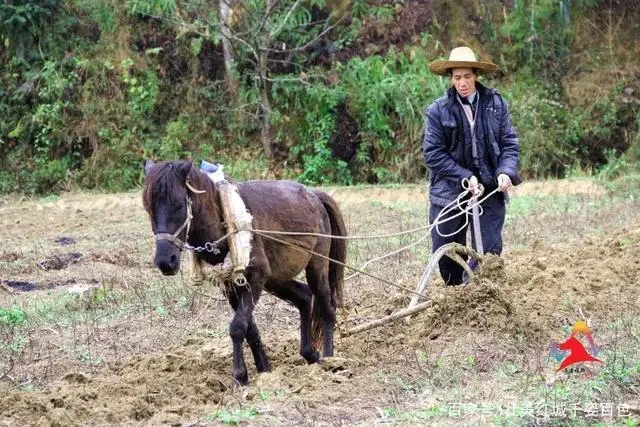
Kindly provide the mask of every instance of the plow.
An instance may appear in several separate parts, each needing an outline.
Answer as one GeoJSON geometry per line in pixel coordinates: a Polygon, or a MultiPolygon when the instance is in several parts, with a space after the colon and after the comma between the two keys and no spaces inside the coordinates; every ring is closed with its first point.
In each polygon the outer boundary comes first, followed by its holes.
{"type": "Polygon", "coordinates": [[[341,332],[341,336],[349,336],[372,329],[403,318],[409,319],[410,316],[431,307],[432,301],[428,300],[421,302],[419,301],[425,298],[425,291],[429,282],[437,270],[438,263],[443,256],[448,256],[460,265],[467,273],[471,279],[474,273],[469,266],[464,260],[461,255],[466,255],[474,259],[480,264],[483,260],[483,256],[469,247],[456,243],[450,243],[439,248],[433,255],[415,290],[411,299],[407,307],[389,315],[357,326],[341,332]]]}
{"type": "MultiPolygon", "coordinates": [[[[484,256],[480,224],[480,211],[478,198],[482,191],[469,199],[468,206],[464,208],[458,203],[461,212],[471,210],[473,218],[473,228],[476,250],[458,243],[445,244],[434,252],[412,295],[407,307],[389,315],[357,326],[342,332],[342,336],[348,336],[372,329],[403,318],[408,321],[412,315],[428,308],[433,304],[430,300],[419,302],[424,299],[427,286],[438,268],[439,261],[445,256],[449,257],[463,268],[469,280],[473,280],[474,272],[462,256],[466,256],[476,261],[478,266],[482,263],[484,256]]],[[[439,225],[437,218],[432,227],[439,225]]],[[[459,197],[465,196],[466,192],[459,197]]],[[[443,212],[447,211],[446,207],[443,212]]]]}

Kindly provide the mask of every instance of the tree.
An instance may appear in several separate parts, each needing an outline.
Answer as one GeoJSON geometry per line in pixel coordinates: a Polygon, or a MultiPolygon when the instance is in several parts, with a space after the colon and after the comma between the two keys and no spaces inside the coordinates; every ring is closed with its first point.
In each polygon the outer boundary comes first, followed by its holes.
{"type": "Polygon", "coordinates": [[[52,21],[55,14],[59,8],[59,0],[40,0],[36,1],[28,0],[5,0],[0,6],[0,42],[7,40],[10,48],[20,60],[25,61],[29,50],[33,43],[38,44],[40,37],[44,34],[47,25],[52,21]]]}
{"type": "Polygon", "coordinates": [[[225,67],[225,73],[227,86],[234,102],[237,102],[238,90],[238,82],[235,76],[235,60],[231,40],[231,21],[233,10],[229,0],[219,0],[219,9],[221,28],[222,42],[225,67]]]}
{"type": "MultiPolygon", "coordinates": [[[[331,20],[324,0],[220,0],[215,7],[200,0],[180,1],[173,15],[160,17],[174,24],[180,35],[191,33],[222,44],[225,64],[226,83],[234,103],[240,104],[238,98],[241,91],[252,91],[256,96],[238,108],[250,109],[257,107],[261,125],[261,139],[265,156],[272,161],[276,157],[271,128],[271,83],[275,77],[274,68],[285,69],[290,78],[305,84],[302,78],[289,76],[295,73],[299,74],[306,70],[304,59],[310,46],[329,33],[342,18],[331,20]]],[[[343,11],[347,8],[342,1],[338,10],[343,11]]],[[[151,2],[164,0],[137,0],[151,2]]]]}

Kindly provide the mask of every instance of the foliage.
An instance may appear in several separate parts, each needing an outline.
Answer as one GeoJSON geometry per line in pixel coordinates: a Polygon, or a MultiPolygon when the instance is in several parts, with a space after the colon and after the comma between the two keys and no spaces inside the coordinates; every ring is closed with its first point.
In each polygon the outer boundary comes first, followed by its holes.
{"type": "Polygon", "coordinates": [[[167,124],[166,134],[162,140],[159,150],[160,157],[169,159],[174,158],[181,158],[185,157],[187,153],[184,150],[189,134],[187,125],[182,119],[178,119],[167,124]]]}
{"type": "Polygon", "coordinates": [[[20,308],[14,305],[10,308],[0,308],[0,365],[2,377],[6,377],[13,367],[15,359],[19,357],[25,344],[27,343],[27,339],[19,332],[20,328],[24,325],[27,319],[26,313],[20,308]]]}
{"type": "Polygon", "coordinates": [[[16,306],[7,309],[2,307],[0,310],[0,326],[4,328],[13,328],[18,327],[24,324],[26,320],[26,313],[16,306]]]}
{"type": "Polygon", "coordinates": [[[583,130],[567,105],[553,92],[552,88],[542,86],[534,80],[516,78],[517,82],[504,94],[509,104],[514,126],[517,131],[521,146],[521,161],[524,175],[537,178],[552,175],[558,175],[571,165],[578,153],[583,130]]]}
{"type": "MultiPolygon", "coordinates": [[[[385,57],[373,56],[365,59],[355,58],[334,70],[339,76],[334,84],[326,84],[322,78],[311,78],[303,84],[285,78],[274,85],[274,98],[281,107],[276,123],[282,128],[294,127],[297,131],[291,154],[302,157],[303,173],[298,178],[305,182],[318,183],[338,182],[344,184],[353,183],[353,171],[349,170],[344,160],[336,159],[328,145],[336,130],[337,109],[342,104],[346,104],[349,111],[354,112],[359,131],[358,136],[357,160],[360,168],[368,169],[377,163],[392,164],[404,153],[420,147],[424,121],[424,110],[430,101],[442,95],[446,87],[444,81],[428,72],[428,61],[422,50],[417,49],[404,53],[389,52],[385,57]]],[[[399,176],[393,176],[393,180],[398,180],[399,176]]]]}
{"type": "Polygon", "coordinates": [[[400,141],[402,147],[402,143],[419,145],[424,123],[424,111],[430,102],[444,94],[448,84],[442,79],[431,74],[428,70],[429,61],[421,49],[414,49],[404,53],[397,53],[392,49],[385,58],[374,56],[364,60],[354,59],[346,65],[341,79],[347,87],[352,99],[351,106],[357,112],[365,144],[378,145],[381,151],[391,151],[398,146],[396,131],[402,129],[408,141],[400,141]]]}
{"type": "MultiPolygon", "coordinates": [[[[344,94],[339,87],[335,88],[326,86],[320,81],[310,82],[304,85],[293,83],[285,78],[280,81],[276,80],[273,86],[273,96],[280,106],[288,106],[283,112],[279,108],[274,115],[273,121],[282,129],[290,128],[291,115],[298,116],[293,119],[296,132],[292,142],[291,154],[295,156],[301,156],[305,171],[298,177],[303,183],[311,183],[348,182],[352,179],[346,165],[333,157],[327,144],[329,139],[335,130],[335,111],[339,103],[344,102],[344,94]]],[[[279,138],[286,138],[285,132],[281,131],[279,138]]]]}
{"type": "Polygon", "coordinates": [[[639,109],[623,104],[619,101],[621,88],[626,86],[623,81],[606,97],[599,98],[592,103],[589,110],[570,104],[566,99],[557,85],[550,83],[541,83],[535,78],[520,74],[515,77],[515,81],[504,93],[510,105],[510,110],[521,144],[521,165],[523,174],[527,177],[565,176],[570,170],[589,168],[593,170],[620,169],[621,159],[616,159],[633,146],[633,142],[624,142],[625,134],[634,134],[639,123],[633,117],[639,109]]]}
{"type": "Polygon", "coordinates": [[[122,74],[122,79],[126,86],[128,98],[128,104],[131,115],[137,118],[144,118],[144,116],[152,112],[155,106],[158,93],[158,88],[157,77],[152,69],[145,70],[143,75],[139,78],[132,74],[131,68],[133,64],[133,60],[129,57],[121,61],[120,66],[122,74]]]}
{"type": "Polygon", "coordinates": [[[95,22],[98,26],[101,33],[110,33],[114,31],[119,23],[119,18],[115,7],[114,0],[77,0],[76,3],[77,7],[88,16],[89,20],[95,22]]]}
{"type": "Polygon", "coordinates": [[[14,0],[0,4],[0,37],[7,40],[10,48],[20,60],[25,60],[39,40],[45,33],[47,27],[51,22],[60,6],[59,0],[14,0]]]}
{"type": "Polygon", "coordinates": [[[74,141],[68,137],[68,118],[74,111],[71,94],[80,79],[78,69],[82,64],[77,58],[59,62],[47,61],[41,68],[34,71],[27,71],[22,67],[18,67],[28,81],[10,95],[8,101],[9,106],[19,107],[9,115],[2,126],[17,147],[13,154],[24,158],[16,163],[5,159],[4,166],[22,178],[18,180],[20,187],[30,192],[41,193],[55,191],[58,183],[64,183],[68,169],[78,166],[81,162],[80,153],[81,147],[74,141]],[[21,103],[29,103],[37,100],[36,106],[31,110],[17,106],[21,103]]]}
{"type": "Polygon", "coordinates": [[[155,15],[153,16],[170,15],[176,11],[177,6],[175,0],[128,0],[127,3],[129,14],[155,15]]]}
{"type": "MultiPolygon", "coordinates": [[[[470,1],[445,5],[466,23],[470,13],[480,13],[478,34],[452,34],[435,19],[426,32],[414,34],[410,40],[396,40],[384,31],[406,10],[407,2],[325,1],[285,1],[249,0],[234,6],[231,23],[233,54],[232,73],[239,83],[236,99],[231,99],[225,85],[218,2],[161,0],[96,1],[80,0],[14,0],[0,5],[0,150],[0,193],[17,192],[44,194],[61,192],[74,186],[117,191],[138,187],[142,178],[140,163],[145,157],[206,159],[226,162],[228,169],[246,178],[265,177],[273,173],[313,184],[415,181],[423,177],[421,149],[425,107],[442,95],[449,82],[428,72],[428,63],[449,48],[447,39],[475,36],[508,73],[489,83],[505,93],[522,146],[522,171],[525,178],[565,175],[579,169],[612,179],[635,168],[640,158],[640,110],[637,95],[623,92],[629,88],[639,93],[631,73],[617,75],[618,85],[607,95],[579,105],[571,104],[566,94],[568,65],[574,57],[576,28],[596,6],[595,0],[517,0],[502,8],[502,3],[470,1]],[[261,132],[269,110],[264,107],[266,93],[270,102],[272,138],[279,157],[273,161],[262,155],[261,132]],[[379,45],[372,56],[367,45],[381,40],[379,45]]],[[[632,22],[637,13],[616,2],[621,17],[632,22]]]]}
{"type": "Polygon", "coordinates": [[[515,0],[506,22],[500,28],[502,34],[509,42],[505,45],[501,45],[503,54],[508,58],[507,67],[512,70],[524,69],[533,75],[537,74],[544,78],[558,80],[565,74],[571,52],[572,34],[571,18],[581,11],[596,4],[595,0],[566,1],[562,0],[515,0]]]}

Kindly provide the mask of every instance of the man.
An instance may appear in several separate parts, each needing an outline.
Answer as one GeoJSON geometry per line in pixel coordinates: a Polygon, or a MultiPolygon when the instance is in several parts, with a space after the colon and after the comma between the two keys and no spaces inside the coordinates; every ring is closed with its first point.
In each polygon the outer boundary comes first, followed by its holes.
{"type": "MultiPolygon", "coordinates": [[[[432,103],[426,110],[425,131],[423,144],[424,162],[429,171],[430,195],[429,220],[432,225],[444,207],[454,201],[465,189],[463,182],[471,192],[467,197],[478,193],[481,185],[484,189],[483,196],[498,188],[500,191],[494,194],[481,205],[481,236],[484,252],[500,255],[502,251],[502,231],[506,212],[507,190],[521,181],[518,174],[519,156],[519,140],[512,126],[507,105],[500,93],[479,83],[477,79],[479,74],[496,70],[497,64],[477,60],[473,51],[467,47],[459,47],[452,50],[448,60],[436,61],[430,64],[430,71],[435,74],[450,77],[452,86],[445,95],[432,103]]],[[[466,215],[459,216],[432,229],[433,252],[446,243],[455,242],[466,245],[467,221],[466,215]]],[[[459,285],[467,281],[462,267],[445,255],[439,263],[440,272],[447,285],[459,285]]],[[[460,212],[455,208],[451,213],[444,216],[440,221],[460,212]]],[[[475,238],[472,234],[473,247],[477,250],[475,238]]]]}

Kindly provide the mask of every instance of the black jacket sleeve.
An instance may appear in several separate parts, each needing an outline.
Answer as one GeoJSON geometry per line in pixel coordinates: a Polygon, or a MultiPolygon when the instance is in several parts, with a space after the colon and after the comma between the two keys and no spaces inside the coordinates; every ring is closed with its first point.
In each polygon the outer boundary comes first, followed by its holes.
{"type": "Polygon", "coordinates": [[[501,127],[500,137],[498,141],[500,152],[500,157],[498,166],[496,172],[496,177],[501,174],[505,174],[509,176],[514,185],[518,185],[520,181],[518,170],[520,151],[519,139],[512,125],[506,101],[500,96],[500,100],[502,103],[502,115],[500,119],[501,127]]]}

